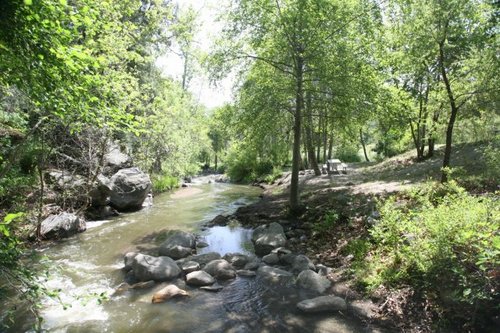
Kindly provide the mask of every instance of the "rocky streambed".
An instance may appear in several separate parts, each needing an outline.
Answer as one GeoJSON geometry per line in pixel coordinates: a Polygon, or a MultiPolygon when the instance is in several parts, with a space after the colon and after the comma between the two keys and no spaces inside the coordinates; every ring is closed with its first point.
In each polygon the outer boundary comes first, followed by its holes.
{"type": "MultiPolygon", "coordinates": [[[[289,250],[300,235],[292,235],[286,223],[260,223],[252,228],[244,228],[229,218],[237,209],[244,210],[262,194],[259,188],[214,182],[197,182],[193,181],[193,185],[177,192],[156,197],[154,205],[140,211],[125,214],[103,221],[87,222],[87,231],[43,246],[38,250],[49,268],[48,275],[43,274],[46,288],[58,291],[58,297],[43,299],[41,306],[44,330],[48,332],[225,332],[370,332],[377,331],[366,317],[356,317],[356,303],[336,292],[338,286],[332,280],[328,268],[298,252],[289,250]]],[[[21,311],[7,332],[27,332],[33,327],[29,315],[21,311]]]]}
{"type": "MultiPolygon", "coordinates": [[[[283,228],[279,223],[273,222],[250,230],[253,253],[230,252],[223,255],[217,252],[207,252],[203,250],[210,246],[202,236],[182,231],[175,231],[157,247],[148,249],[148,254],[137,252],[125,253],[124,261],[125,282],[120,285],[115,294],[138,289],[152,289],[150,295],[152,303],[173,302],[189,302],[189,297],[203,292],[208,294],[222,292],[227,286],[231,287],[231,281],[239,279],[254,279],[265,288],[281,290],[283,312],[293,314],[308,324],[300,327],[300,332],[339,332],[338,325],[325,325],[317,329],[313,323],[316,319],[319,323],[329,318],[352,316],[358,318],[357,329],[373,332],[379,330],[369,325],[371,306],[369,302],[362,303],[358,301],[350,302],[334,293],[330,278],[331,268],[319,263],[315,264],[306,255],[294,253],[286,247],[288,241],[283,228]]],[[[253,323],[243,323],[237,327],[237,332],[251,332],[263,330],[266,326],[253,323]]],[[[294,325],[288,326],[284,315],[281,322],[272,327],[291,332],[298,330],[294,325]]],[[[227,224],[227,218],[218,216],[209,223],[208,231],[216,224],[227,224]]]]}

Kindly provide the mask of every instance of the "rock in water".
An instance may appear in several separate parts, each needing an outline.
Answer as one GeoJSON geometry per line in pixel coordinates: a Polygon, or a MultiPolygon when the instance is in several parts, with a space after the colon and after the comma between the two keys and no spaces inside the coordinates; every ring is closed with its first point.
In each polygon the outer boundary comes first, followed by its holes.
{"type": "Polygon", "coordinates": [[[223,279],[221,280],[235,278],[236,276],[236,272],[235,270],[226,260],[222,259],[217,259],[219,260],[214,260],[206,264],[206,265],[203,269],[203,270],[217,279],[223,279]]]}
{"type": "Polygon", "coordinates": [[[304,300],[297,304],[297,308],[304,312],[308,313],[325,312],[329,312],[342,311],[347,309],[347,305],[344,299],[336,296],[328,295],[330,296],[321,296],[316,298],[304,300]]]}
{"type": "Polygon", "coordinates": [[[155,257],[143,254],[137,254],[133,259],[132,264],[132,268],[135,278],[140,281],[147,281],[151,280],[158,281],[163,281],[175,278],[182,272],[174,260],[168,257],[155,257]]]}
{"type": "Polygon", "coordinates": [[[192,272],[196,271],[200,269],[200,264],[196,262],[192,261],[188,261],[181,264],[181,269],[182,269],[184,273],[188,274],[192,272]]]}
{"type": "Polygon", "coordinates": [[[207,252],[209,253],[200,254],[193,256],[192,256],[188,258],[190,261],[194,261],[199,263],[200,265],[204,265],[214,260],[221,259],[221,255],[219,253],[213,252],[207,252]]]}
{"type": "Polygon", "coordinates": [[[170,236],[162,243],[161,247],[180,246],[193,249],[195,248],[196,238],[194,234],[188,232],[177,230],[175,233],[170,236]]]}
{"type": "Polygon", "coordinates": [[[42,238],[48,239],[69,237],[73,235],[86,229],[85,222],[81,218],[74,214],[64,212],[57,215],[52,215],[46,218],[41,224],[40,233],[42,238]]]}
{"type": "Polygon", "coordinates": [[[214,285],[210,286],[206,286],[200,287],[200,289],[211,292],[217,292],[222,290],[223,288],[222,286],[218,285],[214,285]]]}
{"type": "Polygon", "coordinates": [[[279,223],[274,222],[266,226],[261,226],[255,229],[252,236],[252,241],[254,242],[255,252],[258,255],[265,255],[269,253],[274,249],[284,246],[286,242],[286,237],[284,233],[283,228],[279,223]]]}
{"type": "Polygon", "coordinates": [[[141,171],[137,168],[128,168],[126,169],[121,169],[111,177],[109,184],[110,190],[110,202],[113,207],[120,211],[127,211],[140,209],[151,188],[151,182],[149,176],[141,171]]]}
{"type": "Polygon", "coordinates": [[[182,231],[175,231],[175,233],[166,239],[159,247],[159,254],[163,256],[167,256],[177,260],[191,255],[191,250],[195,248],[195,242],[196,238],[194,234],[182,231]]]}
{"type": "Polygon", "coordinates": [[[249,260],[249,257],[243,254],[239,253],[228,253],[224,255],[223,259],[224,259],[229,262],[232,266],[237,268],[241,268],[245,266],[249,260]]]}
{"type": "Polygon", "coordinates": [[[319,294],[323,293],[331,284],[330,280],[310,270],[304,270],[298,275],[297,284],[302,288],[311,290],[319,294]]]}
{"type": "Polygon", "coordinates": [[[152,298],[152,303],[159,303],[164,302],[169,299],[174,297],[183,296],[189,296],[189,294],[187,291],[183,290],[172,284],[170,284],[165,287],[154,294],[152,298]]]}
{"type": "Polygon", "coordinates": [[[186,275],[186,283],[189,285],[200,286],[204,286],[211,285],[215,283],[215,279],[209,274],[207,272],[201,271],[195,271],[186,275]]]}
{"type": "Polygon", "coordinates": [[[277,253],[271,253],[264,256],[263,255],[262,261],[267,264],[270,265],[274,265],[278,263],[279,262],[279,258],[277,253]]]}
{"type": "Polygon", "coordinates": [[[191,255],[193,249],[177,245],[166,247],[160,245],[159,250],[159,254],[163,256],[167,256],[170,257],[175,260],[187,257],[187,256],[191,255]]]}
{"type": "Polygon", "coordinates": [[[283,285],[288,283],[292,281],[293,277],[293,274],[284,270],[276,268],[269,266],[261,266],[257,271],[257,275],[269,282],[283,285]]]}

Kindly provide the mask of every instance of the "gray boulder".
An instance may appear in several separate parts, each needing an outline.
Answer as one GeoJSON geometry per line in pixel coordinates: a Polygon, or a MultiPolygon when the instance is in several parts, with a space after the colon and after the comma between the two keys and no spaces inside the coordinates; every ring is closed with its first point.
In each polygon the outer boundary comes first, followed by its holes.
{"type": "Polygon", "coordinates": [[[204,271],[195,271],[186,275],[186,282],[188,285],[199,286],[204,286],[211,285],[215,283],[215,279],[208,273],[204,271]]]}
{"type": "Polygon", "coordinates": [[[151,182],[149,176],[141,171],[137,168],[128,168],[126,169],[121,169],[112,176],[109,183],[110,191],[110,204],[118,210],[123,211],[137,210],[141,208],[143,203],[147,196],[151,188],[151,182]]]}
{"type": "Polygon", "coordinates": [[[129,252],[125,254],[124,259],[124,270],[126,271],[130,271],[132,268],[132,264],[134,259],[137,255],[139,253],[133,252],[129,252]]]}
{"type": "Polygon", "coordinates": [[[135,278],[140,281],[150,281],[148,280],[163,281],[173,279],[177,277],[181,273],[180,269],[173,259],[164,256],[160,257],[155,257],[143,254],[137,254],[134,258],[132,264],[132,268],[135,278]]]}
{"type": "Polygon", "coordinates": [[[207,252],[209,253],[200,254],[188,257],[188,260],[196,262],[203,266],[210,262],[214,260],[221,259],[221,255],[219,253],[213,252],[207,252]]]}
{"type": "Polygon", "coordinates": [[[311,290],[319,294],[323,293],[325,290],[331,286],[331,281],[326,278],[313,271],[309,270],[303,270],[298,276],[297,285],[305,289],[311,290]]]}
{"type": "Polygon", "coordinates": [[[86,183],[86,179],[82,176],[63,170],[52,169],[46,173],[44,178],[46,182],[51,185],[57,190],[69,190],[73,189],[76,190],[80,189],[84,189],[86,183]]]}
{"type": "Polygon", "coordinates": [[[283,229],[281,225],[275,222],[274,222],[266,226],[261,226],[255,229],[252,235],[252,240],[254,244],[255,252],[258,255],[265,255],[269,253],[274,249],[284,246],[286,242],[286,237],[284,233],[283,229]]]}
{"type": "Polygon", "coordinates": [[[256,272],[251,270],[237,270],[236,272],[238,276],[249,277],[251,277],[256,276],[256,272]]]}
{"type": "Polygon", "coordinates": [[[269,266],[261,266],[257,271],[257,275],[266,281],[283,285],[287,284],[293,280],[293,274],[282,269],[276,268],[269,266]]]}
{"type": "Polygon", "coordinates": [[[207,242],[203,241],[197,241],[196,246],[198,248],[204,248],[209,246],[209,244],[207,242]]]}
{"type": "Polygon", "coordinates": [[[269,265],[274,265],[278,263],[279,262],[279,258],[277,253],[271,253],[269,254],[264,256],[262,259],[263,262],[269,265]]]}
{"type": "Polygon", "coordinates": [[[261,263],[259,260],[255,260],[251,261],[244,266],[244,270],[256,270],[260,267],[261,263]]]}
{"type": "Polygon", "coordinates": [[[192,272],[197,271],[200,269],[200,264],[196,262],[192,261],[188,261],[183,263],[182,262],[181,267],[182,271],[187,274],[192,272]]]}
{"type": "Polygon", "coordinates": [[[249,261],[249,257],[243,254],[239,253],[228,253],[222,257],[224,259],[230,263],[233,267],[240,268],[244,267],[248,262],[249,261]]]}
{"type": "Polygon", "coordinates": [[[336,296],[328,295],[330,296],[321,296],[316,298],[304,300],[297,304],[297,308],[302,311],[308,313],[327,312],[344,311],[347,309],[347,305],[344,299],[336,296]]]}
{"type": "Polygon", "coordinates": [[[175,245],[167,247],[160,246],[159,249],[159,255],[163,256],[167,256],[175,260],[187,257],[187,256],[191,255],[192,251],[192,249],[178,245],[175,245]]]}
{"type": "Polygon", "coordinates": [[[315,270],[315,266],[312,262],[307,256],[303,255],[298,255],[293,259],[292,266],[292,271],[296,273],[299,273],[305,270],[315,270]]]}
{"type": "Polygon", "coordinates": [[[316,269],[318,274],[323,276],[327,276],[332,272],[332,268],[326,266],[321,264],[317,264],[319,265],[316,265],[316,269]]]}
{"type": "Polygon", "coordinates": [[[175,233],[168,237],[160,246],[160,248],[166,248],[175,246],[179,246],[187,248],[194,249],[195,248],[195,244],[196,238],[194,234],[183,231],[175,231],[175,233]]]}
{"type": "Polygon", "coordinates": [[[219,260],[214,260],[206,264],[203,270],[217,279],[225,280],[226,279],[231,279],[236,277],[236,271],[226,260],[222,259],[217,259],[219,260]]]}
{"type": "Polygon", "coordinates": [[[128,168],[132,166],[132,160],[130,156],[121,152],[118,144],[113,142],[108,146],[108,152],[104,156],[105,173],[111,175],[117,172],[118,170],[128,168]]]}
{"type": "Polygon", "coordinates": [[[74,214],[64,212],[56,215],[51,215],[41,222],[40,234],[42,238],[47,239],[62,238],[69,237],[79,232],[82,232],[86,230],[86,226],[84,221],[81,218],[74,214]]]}
{"type": "Polygon", "coordinates": [[[279,256],[280,262],[281,264],[288,265],[292,265],[294,261],[297,256],[296,254],[290,253],[288,254],[286,254],[279,256]]]}
{"type": "Polygon", "coordinates": [[[94,207],[100,207],[105,206],[109,203],[109,199],[111,192],[109,185],[109,179],[103,175],[99,174],[93,186],[89,192],[89,196],[91,200],[91,205],[94,207]]]}

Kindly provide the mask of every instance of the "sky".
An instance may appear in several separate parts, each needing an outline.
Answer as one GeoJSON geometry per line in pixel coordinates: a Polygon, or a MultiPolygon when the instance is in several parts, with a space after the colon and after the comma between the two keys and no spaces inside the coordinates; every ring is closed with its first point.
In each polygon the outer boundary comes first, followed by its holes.
{"type": "MultiPolygon", "coordinates": [[[[216,21],[216,16],[223,6],[221,6],[221,0],[174,0],[180,7],[181,9],[191,5],[198,13],[200,22],[199,34],[195,37],[195,41],[204,52],[210,52],[213,39],[221,29],[222,25],[216,21]]],[[[199,74],[190,81],[189,90],[199,102],[209,108],[214,108],[222,105],[231,100],[232,80],[228,78],[217,83],[217,87],[210,86],[209,79],[205,75],[199,74]]],[[[157,66],[161,68],[164,75],[171,77],[176,80],[181,81],[183,69],[183,63],[181,58],[173,52],[169,52],[166,56],[159,57],[156,62],[157,66]]]]}

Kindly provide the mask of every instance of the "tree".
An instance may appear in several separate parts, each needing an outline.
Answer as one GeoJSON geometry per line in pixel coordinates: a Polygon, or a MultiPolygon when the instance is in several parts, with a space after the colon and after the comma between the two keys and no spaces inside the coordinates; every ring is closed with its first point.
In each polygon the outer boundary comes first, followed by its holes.
{"type": "Polygon", "coordinates": [[[478,94],[483,94],[493,89],[491,83],[494,78],[498,76],[498,68],[495,64],[494,57],[490,56],[493,42],[490,21],[493,15],[493,4],[483,1],[454,0],[450,1],[434,0],[430,1],[395,1],[395,15],[390,15],[403,25],[406,32],[404,36],[409,42],[402,46],[407,53],[420,54],[427,66],[431,66],[439,74],[440,82],[444,90],[449,108],[449,114],[446,130],[446,140],[441,181],[445,183],[448,179],[446,170],[450,165],[454,125],[460,110],[478,94]],[[484,70],[489,74],[484,79],[484,70]],[[482,75],[484,80],[478,80],[482,75]]]}
{"type": "MultiPolygon", "coordinates": [[[[298,175],[301,158],[301,136],[305,118],[311,126],[306,132],[312,130],[312,123],[305,113],[307,89],[314,88],[312,82],[325,82],[325,76],[320,72],[328,67],[329,54],[334,50],[348,45],[346,37],[349,25],[367,14],[372,8],[370,3],[344,2],[340,3],[328,0],[306,0],[272,1],[266,0],[252,1],[234,1],[229,17],[231,24],[227,27],[225,39],[232,42],[219,52],[220,58],[219,64],[229,65],[229,60],[246,60],[261,62],[270,69],[266,73],[280,72],[279,76],[285,81],[287,100],[281,110],[291,112],[293,119],[292,171],[290,193],[290,211],[300,211],[298,175]],[[368,5],[367,9],[362,5],[368,5]]],[[[311,105],[315,98],[311,95],[311,105]]],[[[311,158],[315,154],[311,151],[311,158]]]]}

